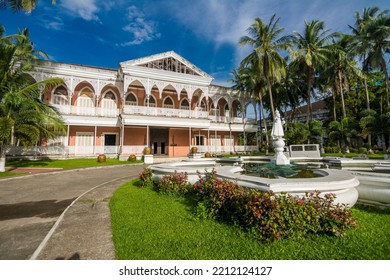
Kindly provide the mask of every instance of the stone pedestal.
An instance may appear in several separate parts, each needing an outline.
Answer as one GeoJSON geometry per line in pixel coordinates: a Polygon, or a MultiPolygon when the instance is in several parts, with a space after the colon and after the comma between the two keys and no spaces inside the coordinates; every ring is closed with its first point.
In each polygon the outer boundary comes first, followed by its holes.
{"type": "Polygon", "coordinates": [[[290,164],[290,160],[285,156],[284,151],[285,142],[284,141],[282,138],[278,138],[273,140],[273,144],[275,152],[275,156],[274,157],[271,161],[277,165],[286,165],[290,164]]]}
{"type": "Polygon", "coordinates": [[[200,159],[201,158],[201,154],[199,153],[191,153],[189,156],[189,158],[200,159]]]}
{"type": "Polygon", "coordinates": [[[4,158],[0,158],[0,172],[5,172],[5,156],[4,158]]]}
{"type": "Polygon", "coordinates": [[[149,155],[151,154],[147,155],[144,155],[144,163],[147,164],[153,164],[153,155],[149,155]]]}

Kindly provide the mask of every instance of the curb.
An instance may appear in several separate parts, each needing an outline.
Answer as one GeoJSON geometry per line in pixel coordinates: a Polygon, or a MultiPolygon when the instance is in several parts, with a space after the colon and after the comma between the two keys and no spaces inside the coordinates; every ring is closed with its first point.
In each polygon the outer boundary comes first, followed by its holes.
{"type": "Polygon", "coordinates": [[[12,180],[24,179],[26,178],[44,175],[51,174],[55,175],[56,174],[68,172],[72,172],[90,169],[94,169],[111,168],[118,167],[133,166],[146,165],[143,163],[136,163],[132,164],[121,164],[113,165],[101,166],[89,167],[70,169],[63,169],[58,171],[42,172],[43,173],[30,174],[15,176],[0,178],[0,182],[12,180]]]}

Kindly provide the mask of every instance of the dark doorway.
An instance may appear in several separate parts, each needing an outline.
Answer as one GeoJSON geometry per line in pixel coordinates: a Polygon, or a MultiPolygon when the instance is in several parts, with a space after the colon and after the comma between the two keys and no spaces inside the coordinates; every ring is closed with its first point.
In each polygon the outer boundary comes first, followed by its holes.
{"type": "Polygon", "coordinates": [[[158,144],[159,143],[155,142],[153,144],[153,154],[157,154],[158,152],[158,144]]]}
{"type": "Polygon", "coordinates": [[[117,153],[116,139],[117,135],[115,134],[105,134],[104,137],[104,153],[110,154],[117,153]]]}
{"type": "Polygon", "coordinates": [[[151,128],[150,131],[150,143],[152,144],[153,150],[153,154],[156,155],[164,155],[168,154],[167,144],[169,139],[168,140],[169,134],[169,129],[167,128],[151,128]]]}

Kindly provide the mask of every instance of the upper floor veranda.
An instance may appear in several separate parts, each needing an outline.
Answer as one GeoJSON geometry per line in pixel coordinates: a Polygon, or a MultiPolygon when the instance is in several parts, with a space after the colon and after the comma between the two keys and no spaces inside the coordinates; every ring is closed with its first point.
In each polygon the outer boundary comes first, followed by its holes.
{"type": "Polygon", "coordinates": [[[207,119],[213,122],[224,123],[250,123],[255,124],[257,120],[245,118],[245,110],[249,103],[253,108],[256,117],[256,110],[255,101],[248,101],[247,96],[228,87],[216,86],[211,84],[213,78],[173,52],[170,52],[121,63],[118,69],[111,69],[71,64],[52,62],[41,62],[31,75],[37,82],[51,77],[58,77],[64,79],[64,84],[48,90],[43,95],[44,102],[53,105],[63,115],[107,117],[117,117],[125,115],[139,115],[171,117],[193,119],[207,119]]]}

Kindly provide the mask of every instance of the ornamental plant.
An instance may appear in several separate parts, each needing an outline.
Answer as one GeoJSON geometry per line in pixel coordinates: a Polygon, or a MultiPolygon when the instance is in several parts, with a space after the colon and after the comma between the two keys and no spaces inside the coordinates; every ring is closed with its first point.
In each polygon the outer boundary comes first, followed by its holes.
{"type": "Polygon", "coordinates": [[[237,184],[227,180],[220,180],[216,178],[216,171],[213,170],[202,177],[201,175],[198,182],[194,187],[199,206],[203,210],[198,212],[208,211],[202,216],[211,217],[233,224],[238,225],[255,234],[255,236],[262,240],[271,241],[283,238],[303,237],[309,234],[323,234],[337,236],[343,236],[348,228],[356,226],[356,221],[351,217],[351,213],[345,205],[334,203],[335,194],[328,194],[323,197],[320,196],[320,192],[307,193],[304,197],[300,198],[289,194],[274,194],[272,191],[264,192],[239,186],[237,184]]]}
{"type": "Polygon", "coordinates": [[[156,186],[156,189],[160,192],[170,194],[180,195],[184,195],[192,191],[192,186],[188,181],[188,176],[187,172],[181,173],[179,173],[175,171],[174,174],[168,175],[163,176],[159,181],[156,186]]]}
{"type": "Polygon", "coordinates": [[[150,168],[144,168],[142,172],[139,174],[140,184],[141,187],[152,187],[153,185],[153,176],[152,172],[150,168]]]}

